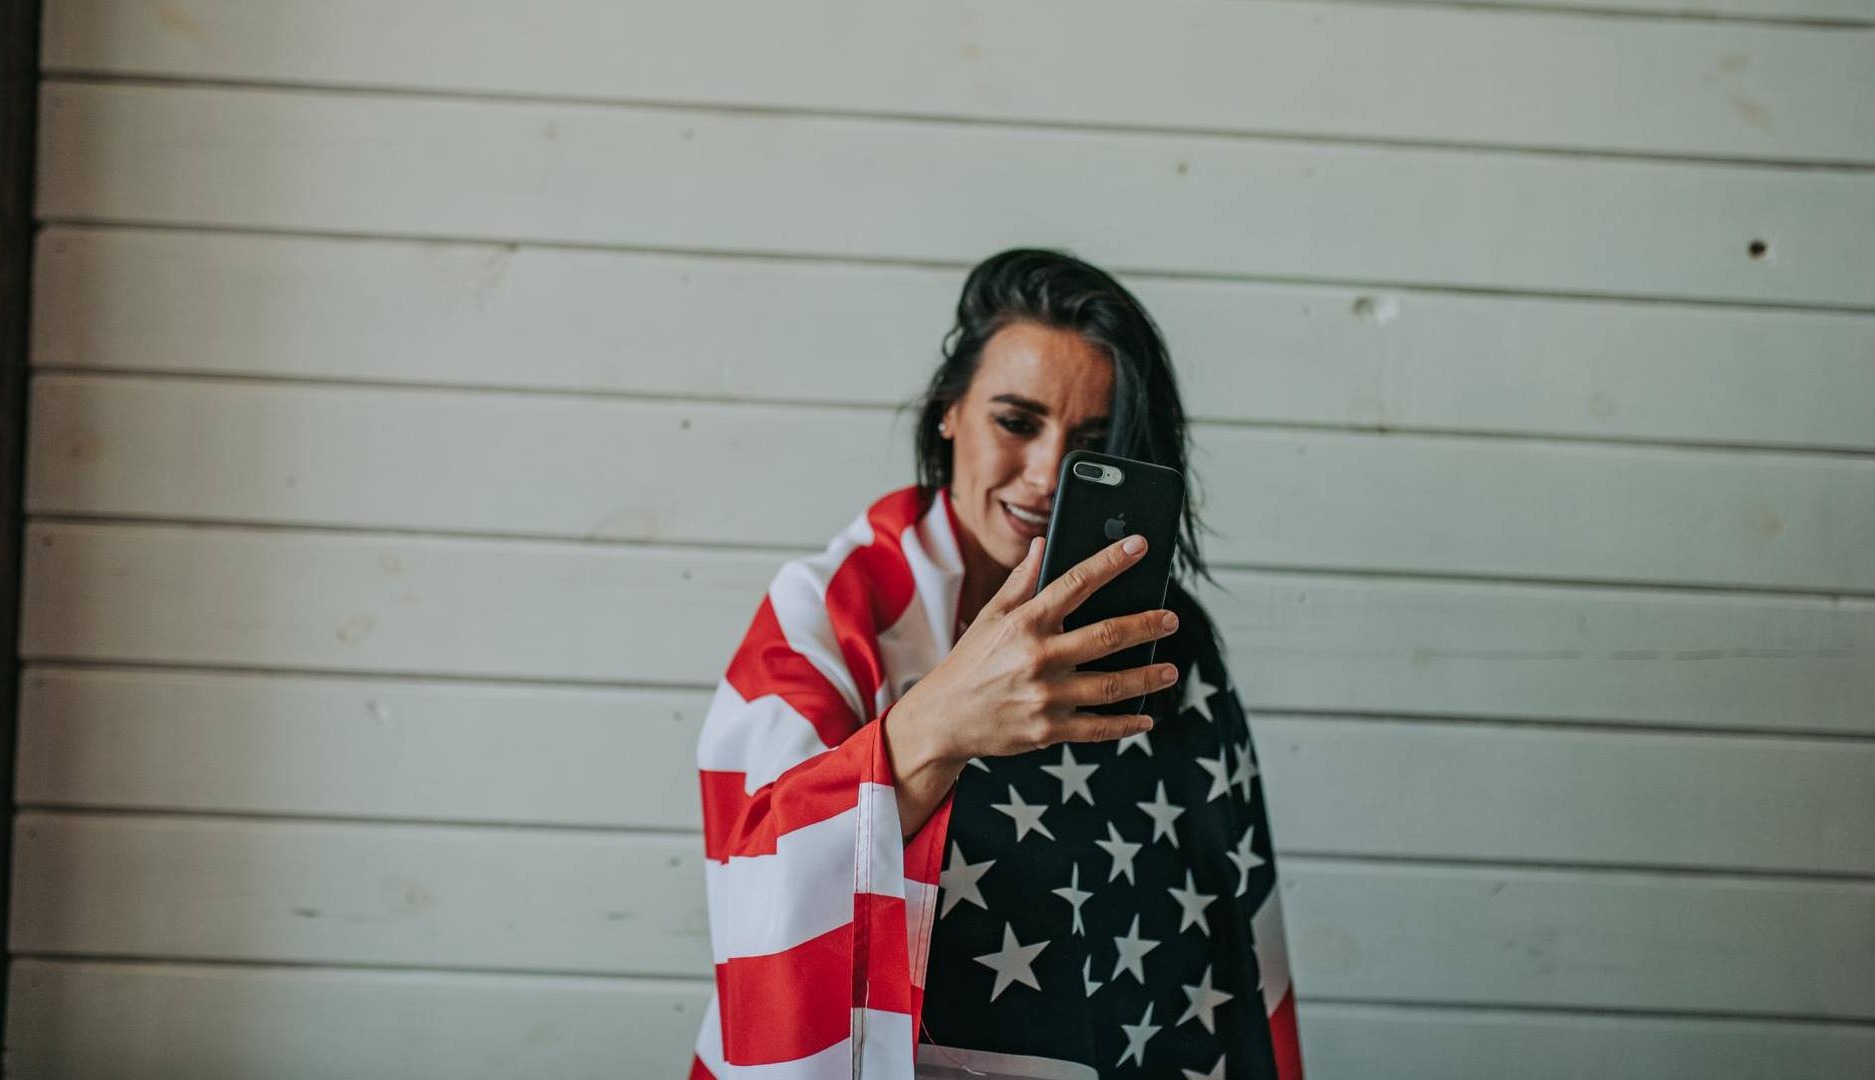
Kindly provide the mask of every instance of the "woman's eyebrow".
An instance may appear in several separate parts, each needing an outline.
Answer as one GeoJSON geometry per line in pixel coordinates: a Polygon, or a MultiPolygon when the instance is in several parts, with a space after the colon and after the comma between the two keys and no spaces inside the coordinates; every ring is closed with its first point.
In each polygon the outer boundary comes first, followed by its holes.
{"type": "MultiPolygon", "coordinates": [[[[1043,417],[1049,416],[1050,411],[1047,406],[1041,403],[1013,393],[1005,393],[994,396],[989,400],[1008,404],[1043,417]]],[[[1077,426],[1078,430],[1106,424],[1110,418],[1105,416],[1091,418],[1077,426]]]]}

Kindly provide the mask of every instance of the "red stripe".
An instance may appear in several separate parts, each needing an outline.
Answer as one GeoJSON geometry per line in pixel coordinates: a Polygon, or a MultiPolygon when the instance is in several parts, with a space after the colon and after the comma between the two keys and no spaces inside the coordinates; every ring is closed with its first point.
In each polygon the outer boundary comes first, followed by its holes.
{"type": "Polygon", "coordinates": [[[705,852],[707,857],[721,862],[733,856],[775,854],[777,837],[801,827],[823,821],[855,807],[865,768],[880,744],[877,724],[859,730],[837,747],[798,764],[752,794],[745,793],[745,773],[700,770],[703,806],[705,852]]]}
{"type": "Polygon", "coordinates": [[[1269,1017],[1269,1027],[1279,1080],[1303,1080],[1303,1068],[1298,1032],[1294,993],[1287,992],[1269,1017]]]}
{"type": "Polygon", "coordinates": [[[850,1036],[850,997],[827,989],[848,985],[853,926],[849,923],[782,952],[756,957],[732,958],[715,966],[725,1061],[733,1065],[763,1064],[808,1057],[850,1036]]]}
{"type": "MultiPolygon", "coordinates": [[[[871,983],[861,985],[854,980],[854,924],[849,923],[787,950],[759,957],[732,958],[715,966],[726,1061],[739,1066],[806,1058],[850,1036],[852,1008],[859,1006],[909,1013],[911,1006],[904,947],[875,949],[871,983]],[[826,993],[830,987],[853,986],[852,994],[826,993]]],[[[905,906],[902,898],[860,893],[855,899],[865,935],[877,943],[905,940],[905,906]]]]}
{"type": "Polygon", "coordinates": [[[872,893],[862,893],[855,896],[855,907],[863,935],[869,940],[869,961],[864,979],[855,971],[853,1006],[910,1014],[912,1007],[906,925],[907,910],[903,898],[872,893]]]}
{"type": "MultiPolygon", "coordinates": [[[[741,1066],[799,1059],[824,1050],[850,1035],[851,1007],[910,1013],[914,1006],[905,946],[907,907],[901,898],[876,894],[859,894],[855,899],[864,933],[877,943],[897,942],[899,947],[875,949],[869,983],[855,983],[853,994],[846,998],[821,992],[849,969],[860,970],[852,951],[854,924],[848,924],[788,950],[759,957],[733,958],[715,967],[726,1062],[741,1066]]],[[[708,1075],[699,1060],[693,1062],[692,1076],[708,1075]]]]}
{"type": "Polygon", "coordinates": [[[781,697],[814,727],[824,745],[836,746],[860,724],[843,694],[814,664],[791,646],[782,630],[771,597],[765,596],[729,665],[725,678],[747,702],[772,693],[781,697]]]}
{"type": "Polygon", "coordinates": [[[687,1080],[715,1080],[714,1076],[703,1063],[700,1058],[693,1055],[692,1065],[687,1080]]]}
{"type": "Polygon", "coordinates": [[[912,601],[916,585],[903,551],[903,531],[918,520],[925,506],[914,486],[891,493],[875,502],[867,513],[874,541],[849,553],[832,576],[826,592],[826,608],[847,669],[857,683],[862,703],[875,702],[884,674],[878,643],[879,634],[897,622],[912,601]]]}

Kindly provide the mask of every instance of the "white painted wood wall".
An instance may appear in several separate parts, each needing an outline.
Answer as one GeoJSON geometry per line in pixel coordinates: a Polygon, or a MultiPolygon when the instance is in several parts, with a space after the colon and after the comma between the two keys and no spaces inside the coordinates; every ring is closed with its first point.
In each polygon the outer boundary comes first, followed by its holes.
{"type": "Polygon", "coordinates": [[[909,419],[892,411],[927,375],[965,266],[1004,245],[1063,245],[1123,273],[1168,328],[1192,410],[1225,594],[1212,593],[1265,759],[1312,1078],[1867,1077],[1875,1074],[1875,0],[1617,0],[1479,3],[715,0],[668,4],[603,0],[49,0],[46,11],[8,1065],[17,1077],[680,1076],[709,971],[691,752],[706,697],[778,560],[819,546],[875,495],[910,481],[909,419]]]}

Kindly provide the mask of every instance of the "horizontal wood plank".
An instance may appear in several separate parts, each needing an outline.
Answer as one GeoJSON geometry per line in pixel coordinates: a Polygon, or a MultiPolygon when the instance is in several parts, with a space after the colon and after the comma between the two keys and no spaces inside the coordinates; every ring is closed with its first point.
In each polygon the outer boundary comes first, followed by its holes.
{"type": "Polygon", "coordinates": [[[709,989],[703,980],[545,976],[45,960],[16,960],[9,979],[8,1074],[27,1080],[110,1077],[116,1080],[326,1080],[340,1076],[362,1080],[498,1080],[535,1080],[547,1077],[677,1077],[685,1075],[709,989]]]}
{"type": "MultiPolygon", "coordinates": [[[[1655,15],[1703,20],[1734,18],[1755,20],[1808,22],[1838,27],[1875,25],[1875,4],[1868,0],[1475,0],[1476,6],[1505,8],[1567,9],[1630,15],[1655,15]]],[[[1439,4],[1455,0],[1351,0],[1358,3],[1439,4]]]]}
{"type": "MultiPolygon", "coordinates": [[[[785,554],[182,526],[36,523],[27,532],[21,655],[28,660],[69,660],[714,686],[785,554]]],[[[1198,593],[1226,637],[1234,680],[1246,705],[1263,709],[1536,718],[1826,732],[1875,733],[1875,604],[1859,601],[1227,572],[1198,593]]]]}
{"type": "MultiPolygon", "coordinates": [[[[707,982],[688,980],[305,969],[26,959],[12,964],[9,1061],[14,1076],[39,1080],[108,1076],[131,1080],[207,1080],[264,1075],[281,1080],[325,1080],[332,1075],[409,1080],[445,1075],[466,1080],[529,1080],[541,1076],[681,1075],[707,994],[707,982]]],[[[1327,1080],[1505,1080],[1509,1061],[1524,1080],[1573,1080],[1586,1075],[1622,1080],[1693,1074],[1708,1080],[1853,1080],[1875,1049],[1875,1029],[1860,1025],[1717,1019],[1686,1019],[1346,1004],[1304,999],[1298,1013],[1309,1076],[1327,1080]]]]}
{"type": "MultiPolygon", "coordinates": [[[[36,366],[882,405],[898,405],[923,387],[952,313],[963,270],[496,245],[53,226],[37,240],[32,358],[36,366]]],[[[1128,281],[1167,334],[1189,415],[1205,420],[1875,450],[1875,316],[1136,277],[1128,281]]]]}
{"type": "Polygon", "coordinates": [[[432,0],[273,3],[260,8],[233,0],[189,0],[158,9],[123,0],[65,1],[49,7],[44,63],[57,72],[838,111],[1049,123],[1323,135],[1331,137],[1875,163],[1875,117],[1845,103],[1875,100],[1875,50],[1867,36],[1818,30],[1607,19],[1591,15],[1297,2],[1186,2],[1173,18],[1150,2],[1089,6],[1065,0],[882,7],[857,0],[806,0],[781,8],[755,0],[705,0],[677,6],[594,1],[432,0]]]}
{"type": "MultiPolygon", "coordinates": [[[[35,668],[23,679],[16,799],[33,806],[302,815],[575,826],[695,829],[701,824],[692,762],[708,692],[504,686],[369,679],[35,668]]],[[[1320,854],[1489,859],[1875,875],[1875,744],[1753,737],[1516,729],[1488,725],[1260,715],[1252,719],[1279,850],[1320,854]]]]}
{"type": "Polygon", "coordinates": [[[1603,863],[1875,874],[1875,744],[1696,735],[1507,729],[1474,725],[1265,716],[1254,719],[1272,816],[1281,843],[1313,853],[1603,863]]]}
{"type": "MultiPolygon", "coordinates": [[[[23,953],[500,969],[589,974],[706,975],[710,968],[700,846],[694,836],[420,826],[228,821],[25,812],[16,819],[13,943],[23,953]]],[[[1875,945],[1875,884],[1357,863],[1293,856],[1283,861],[1283,904],[1298,987],[1318,997],[1875,1019],[1875,970],[1864,962],[1875,945]]]]}
{"type": "Polygon", "coordinates": [[[1875,179],[1866,173],[1301,143],[1211,136],[1015,130],[966,124],[743,114],[658,107],[470,101],[327,92],[48,83],[43,87],[37,213],[44,219],[890,259],[972,261],[1012,244],[1064,246],[1114,270],[1436,285],[1519,291],[1875,307],[1875,179]]]}
{"type": "MultiPolygon", "coordinates": [[[[166,518],[640,541],[818,545],[876,495],[910,480],[911,417],[875,410],[506,396],[478,391],[285,385],[240,381],[59,375],[34,380],[27,506],[32,513],[166,518]]],[[[1710,451],[1206,426],[1194,432],[1204,511],[1218,535],[1207,556],[1221,564],[1875,592],[1875,459],[1710,451]]]]}
{"type": "Polygon", "coordinates": [[[1284,909],[1299,987],[1326,998],[1384,998],[1396,1001],[1798,1015],[1866,1020],[1875,1018],[1875,969],[1864,961],[1875,952],[1875,882],[1836,883],[1528,870],[1349,863],[1293,857],[1284,864],[1284,909]]]}
{"type": "Polygon", "coordinates": [[[1586,1077],[1658,1080],[1668,1077],[1699,1077],[1703,1080],[1778,1080],[1799,1076],[1825,1080],[1862,1080],[1875,1053],[1875,1027],[1844,1024],[1785,1024],[1755,1021],[1550,1014],[1520,1010],[1502,1011],[1347,1004],[1305,1000],[1298,1009],[1307,1075],[1322,1080],[1356,1080],[1378,1077],[1418,1080],[1575,1080],[1586,1077]]]}
{"type": "Polygon", "coordinates": [[[17,795],[20,802],[42,805],[551,825],[695,830],[701,827],[695,750],[710,692],[422,682],[388,679],[37,668],[23,680],[17,795]]]}
{"type": "Polygon", "coordinates": [[[24,812],[15,816],[13,950],[158,958],[369,964],[400,967],[485,968],[573,973],[708,976],[711,964],[701,842],[697,836],[403,825],[236,821],[24,812]]]}

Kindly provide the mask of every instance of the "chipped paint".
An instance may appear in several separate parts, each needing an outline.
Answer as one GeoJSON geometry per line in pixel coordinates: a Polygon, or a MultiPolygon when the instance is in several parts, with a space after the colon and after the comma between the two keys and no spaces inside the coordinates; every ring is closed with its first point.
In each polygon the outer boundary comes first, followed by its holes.
{"type": "Polygon", "coordinates": [[[1351,304],[1351,313],[1355,318],[1373,322],[1377,325],[1386,325],[1394,321],[1399,315],[1400,305],[1395,297],[1381,297],[1359,296],[1351,304]]]}
{"type": "Polygon", "coordinates": [[[353,617],[337,630],[337,638],[343,644],[349,645],[356,644],[368,637],[375,628],[376,619],[371,616],[362,614],[353,617]]]}

